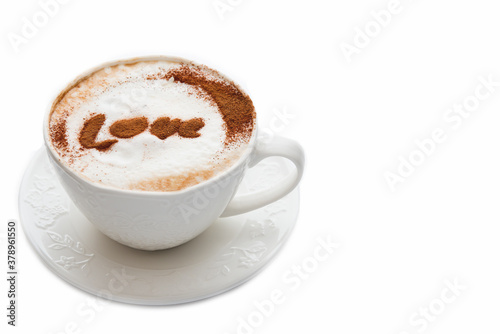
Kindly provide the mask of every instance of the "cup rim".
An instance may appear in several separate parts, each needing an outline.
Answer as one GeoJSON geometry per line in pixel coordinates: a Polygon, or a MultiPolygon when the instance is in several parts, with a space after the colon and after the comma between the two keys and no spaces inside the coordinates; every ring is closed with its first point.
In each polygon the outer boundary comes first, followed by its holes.
{"type": "MultiPolygon", "coordinates": [[[[60,89],[53,99],[51,99],[44,116],[43,127],[43,136],[45,146],[53,161],[68,174],[73,178],[77,179],[92,187],[94,187],[102,191],[122,193],[131,195],[154,196],[152,197],[165,196],[171,196],[183,194],[198,190],[208,185],[219,181],[241,166],[253,152],[255,148],[258,129],[257,126],[257,112],[254,113],[253,126],[253,130],[248,145],[246,149],[236,162],[231,165],[228,169],[205,181],[183,189],[171,191],[159,191],[141,190],[125,189],[106,185],[91,181],[86,178],[62,163],[57,152],[51,144],[49,137],[49,122],[53,107],[64,95],[80,81],[105,67],[123,64],[129,64],[143,61],[162,60],[185,63],[193,65],[204,65],[181,57],[165,55],[151,55],[149,56],[138,56],[131,58],[126,58],[104,62],[85,71],[79,75],[69,83],[65,85],[63,89],[60,89]]],[[[248,96],[250,96],[243,88],[226,75],[217,70],[214,70],[225,79],[232,83],[241,91],[248,96]]]]}

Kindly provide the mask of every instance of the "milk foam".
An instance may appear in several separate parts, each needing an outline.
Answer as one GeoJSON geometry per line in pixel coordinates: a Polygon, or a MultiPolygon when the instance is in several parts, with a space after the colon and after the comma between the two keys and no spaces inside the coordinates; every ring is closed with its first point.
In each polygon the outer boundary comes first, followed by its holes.
{"type": "Polygon", "coordinates": [[[165,73],[180,66],[179,62],[151,61],[115,66],[101,70],[72,88],[54,107],[51,116],[51,126],[65,119],[67,147],[63,150],[52,145],[58,152],[62,162],[91,181],[114,187],[125,189],[160,190],[177,190],[193,185],[216,175],[229,167],[241,155],[249,141],[243,141],[229,147],[225,146],[226,133],[224,120],[216,104],[207,93],[198,88],[184,83],[158,78],[158,74],[165,73]],[[150,126],[159,117],[177,118],[184,121],[196,118],[203,118],[204,126],[197,132],[201,135],[196,138],[185,138],[175,134],[163,140],[152,134],[149,129],[131,138],[115,138],[110,133],[109,128],[115,121],[145,116],[150,126]],[[83,148],[79,141],[79,136],[85,121],[97,114],[104,114],[106,119],[95,141],[118,140],[111,148],[105,151],[83,148]],[[156,79],[150,78],[156,75],[156,79]]]}

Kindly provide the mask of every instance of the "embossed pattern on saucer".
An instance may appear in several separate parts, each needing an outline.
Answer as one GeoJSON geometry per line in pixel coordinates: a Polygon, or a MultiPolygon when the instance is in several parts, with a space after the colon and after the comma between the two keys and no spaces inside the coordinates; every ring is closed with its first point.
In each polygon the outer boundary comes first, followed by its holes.
{"type": "MultiPolygon", "coordinates": [[[[189,302],[213,296],[240,285],[258,273],[263,266],[271,260],[289,236],[297,219],[299,203],[299,190],[297,189],[282,199],[261,209],[246,214],[217,220],[213,225],[198,237],[187,243],[171,249],[151,252],[133,249],[111,240],[98,231],[75,207],[60,185],[48,161],[45,150],[41,148],[35,155],[25,173],[19,192],[19,206],[21,222],[25,233],[36,251],[51,270],[63,279],[86,292],[108,299],[121,302],[146,305],[167,305],[189,302]]],[[[260,190],[280,180],[290,169],[285,160],[278,158],[269,158],[248,171],[240,187],[241,192],[260,190]]]]}

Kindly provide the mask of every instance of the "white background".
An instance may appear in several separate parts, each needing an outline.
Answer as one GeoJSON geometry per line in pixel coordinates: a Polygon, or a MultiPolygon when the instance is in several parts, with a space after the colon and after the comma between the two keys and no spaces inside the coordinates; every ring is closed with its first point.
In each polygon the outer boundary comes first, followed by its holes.
{"type": "MultiPolygon", "coordinates": [[[[465,101],[472,101],[480,76],[500,81],[500,53],[498,8],[492,0],[403,0],[387,25],[378,30],[371,12],[387,8],[390,1],[303,1],[221,0],[233,7],[219,16],[211,0],[189,1],[72,0],[60,7],[55,15],[16,51],[8,37],[21,32],[24,17],[30,21],[42,8],[36,0],[2,1],[0,12],[1,37],[0,88],[2,104],[1,143],[1,222],[17,217],[17,191],[25,167],[42,144],[41,125],[45,109],[56,92],[79,73],[102,62],[136,55],[161,54],[184,56],[223,71],[249,90],[263,126],[268,126],[275,108],[293,113],[294,117],[279,134],[293,138],[303,145],[307,154],[307,169],[302,182],[300,216],[292,236],[273,262],[259,275],[239,288],[207,300],[174,307],[142,307],[110,302],[89,324],[76,313],[77,306],[91,297],[59,279],[43,265],[21,232],[19,236],[19,271],[18,328],[9,328],[2,310],[1,325],[11,333],[63,333],[68,323],[78,322],[81,333],[122,332],[237,333],[238,318],[246,319],[256,310],[254,303],[267,298],[274,289],[286,290],[285,299],[253,332],[257,333],[474,333],[499,332],[500,290],[499,193],[500,99],[500,86],[458,126],[443,119],[448,109],[465,101]],[[383,174],[397,171],[400,156],[407,160],[418,148],[414,141],[429,138],[437,127],[445,131],[446,141],[437,145],[423,163],[392,191],[383,174]],[[282,281],[282,275],[311,256],[317,244],[316,238],[329,236],[341,246],[293,291],[282,281]],[[370,40],[348,60],[341,50],[342,43],[354,44],[358,29],[372,28],[370,40]],[[449,303],[444,303],[441,296],[448,280],[466,287],[449,303]],[[415,324],[410,321],[430,307],[430,317],[415,324]]],[[[2,278],[1,305],[6,305],[6,282],[2,278]]],[[[5,255],[5,227],[1,228],[2,251],[5,255]]]]}

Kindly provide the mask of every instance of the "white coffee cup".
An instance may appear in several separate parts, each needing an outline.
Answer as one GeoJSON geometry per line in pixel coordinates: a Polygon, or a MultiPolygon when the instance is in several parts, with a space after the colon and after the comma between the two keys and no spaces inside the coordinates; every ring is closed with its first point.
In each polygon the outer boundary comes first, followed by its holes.
{"type": "MultiPolygon", "coordinates": [[[[239,160],[226,171],[210,179],[196,185],[178,191],[160,192],[118,189],[91,182],[69,168],[61,162],[56,151],[50,144],[49,129],[49,120],[52,107],[52,102],[46,114],[43,127],[45,144],[49,158],[63,187],[78,209],[103,233],[115,241],[134,248],[145,250],[157,250],[170,248],[184,243],[196,237],[220,217],[226,217],[240,214],[260,208],[278,200],[294,189],[300,181],[304,170],[304,153],[302,147],[295,141],[276,136],[271,140],[261,140],[257,137],[258,127],[254,128],[248,147],[239,160]],[[272,156],[278,156],[286,158],[293,162],[296,168],[279,183],[267,189],[247,194],[234,196],[246,171],[264,159],[272,156]]],[[[132,61],[159,60],[180,60],[176,57],[156,56],[109,62],[92,69],[78,77],[75,82],[102,68],[109,66],[128,63],[132,61]]]]}

